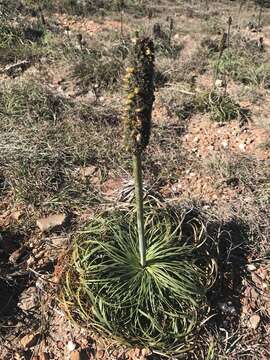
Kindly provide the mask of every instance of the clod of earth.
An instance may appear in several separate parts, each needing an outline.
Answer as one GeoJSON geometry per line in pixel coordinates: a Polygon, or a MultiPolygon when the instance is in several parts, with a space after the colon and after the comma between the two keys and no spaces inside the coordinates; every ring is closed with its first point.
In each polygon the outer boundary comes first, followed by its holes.
{"type": "Polygon", "coordinates": [[[38,219],[36,223],[39,228],[42,232],[48,231],[54,228],[61,226],[65,223],[66,219],[67,218],[65,214],[53,214],[55,215],[51,215],[45,218],[42,218],[38,219]]]}
{"type": "Polygon", "coordinates": [[[250,327],[255,330],[257,329],[260,323],[261,319],[259,315],[255,314],[251,316],[249,320],[249,327],[250,327]]]}

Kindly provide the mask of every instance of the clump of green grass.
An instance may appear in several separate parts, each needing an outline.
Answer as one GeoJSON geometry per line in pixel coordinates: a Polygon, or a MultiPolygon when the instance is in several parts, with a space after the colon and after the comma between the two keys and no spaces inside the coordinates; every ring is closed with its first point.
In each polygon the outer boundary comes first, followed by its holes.
{"type": "Polygon", "coordinates": [[[199,321],[207,316],[208,307],[206,299],[207,290],[215,280],[215,267],[214,262],[206,249],[207,234],[203,222],[196,216],[183,209],[179,212],[168,208],[160,209],[149,206],[145,209],[146,265],[143,269],[140,264],[140,255],[138,246],[136,220],[135,212],[117,212],[103,214],[93,220],[79,235],[75,241],[71,268],[66,274],[65,301],[69,304],[73,304],[73,310],[79,318],[95,327],[98,331],[108,333],[133,345],[145,346],[175,352],[183,351],[189,346],[188,342],[192,337],[193,330],[198,326],[199,321]]]}
{"type": "Polygon", "coordinates": [[[225,123],[234,119],[238,119],[242,123],[248,120],[250,116],[250,113],[248,109],[244,109],[227,94],[212,90],[213,91],[201,92],[196,93],[193,95],[187,95],[180,97],[181,101],[177,101],[173,104],[172,108],[174,112],[180,119],[184,120],[190,118],[193,114],[200,113],[208,113],[211,120],[221,123],[225,123]]]}
{"type": "Polygon", "coordinates": [[[241,108],[241,106],[237,103],[227,94],[222,94],[215,91],[206,92],[206,93],[195,95],[195,109],[200,112],[205,112],[210,114],[210,119],[217,122],[223,123],[237,118],[242,121],[246,121],[249,116],[249,112],[246,110],[241,108]]]}
{"type": "MultiPolygon", "coordinates": [[[[255,56],[250,56],[247,52],[243,51],[237,51],[234,49],[232,50],[225,51],[222,57],[218,63],[219,73],[228,75],[235,81],[239,82],[245,85],[261,86],[265,88],[269,88],[270,84],[270,68],[268,64],[261,61],[255,56]]],[[[216,56],[213,56],[213,60],[216,65],[216,56]]]]}
{"type": "Polygon", "coordinates": [[[168,41],[170,40],[167,39],[160,39],[160,40],[156,42],[156,52],[160,54],[167,57],[175,58],[175,59],[179,57],[179,55],[183,49],[184,48],[183,44],[174,44],[168,41]]]}
{"type": "Polygon", "coordinates": [[[0,90],[0,119],[3,121],[22,123],[27,124],[35,122],[47,122],[45,121],[55,122],[63,117],[66,109],[67,109],[67,101],[47,88],[42,86],[33,80],[28,82],[18,82],[15,84],[3,86],[0,90]]]}
{"type": "MultiPolygon", "coordinates": [[[[75,64],[72,71],[71,77],[75,79],[83,91],[88,91],[90,86],[95,92],[99,92],[105,89],[109,88],[113,89],[119,81],[123,68],[123,59],[119,58],[119,57],[107,52],[94,49],[88,49],[87,51],[82,53],[81,59],[77,62],[75,64]]],[[[114,50],[117,52],[122,50],[119,48],[114,50]]]]}
{"type": "Polygon", "coordinates": [[[27,27],[21,26],[16,27],[12,25],[8,22],[5,21],[0,24],[0,59],[1,64],[7,64],[11,62],[15,62],[19,60],[31,60],[37,57],[43,53],[42,44],[42,40],[45,34],[44,28],[39,24],[33,24],[27,27]]]}
{"type": "Polygon", "coordinates": [[[159,23],[155,23],[153,27],[153,34],[155,38],[155,49],[158,54],[176,59],[179,55],[184,46],[182,45],[184,44],[178,44],[174,43],[172,39],[172,35],[174,27],[174,23],[172,17],[168,26],[164,27],[159,23]]]}

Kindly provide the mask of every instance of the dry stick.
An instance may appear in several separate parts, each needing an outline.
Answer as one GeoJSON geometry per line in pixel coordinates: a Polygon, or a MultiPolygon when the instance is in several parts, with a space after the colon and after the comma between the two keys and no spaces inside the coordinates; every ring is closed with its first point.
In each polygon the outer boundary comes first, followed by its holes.
{"type": "Polygon", "coordinates": [[[169,45],[171,46],[172,33],[173,33],[174,26],[174,22],[173,18],[170,18],[170,25],[169,30],[170,28],[169,37],[169,45]]]}
{"type": "Polygon", "coordinates": [[[135,155],[133,155],[133,168],[135,184],[135,195],[136,199],[137,217],[137,222],[139,242],[140,262],[142,267],[144,268],[146,264],[146,247],[144,231],[144,227],[143,206],[143,191],[142,172],[141,155],[141,151],[137,151],[135,155]]]}
{"type": "Polygon", "coordinates": [[[262,12],[264,4],[264,0],[260,2],[260,8],[259,13],[258,26],[260,29],[261,26],[261,22],[262,12]]]}
{"type": "Polygon", "coordinates": [[[238,21],[238,25],[239,27],[239,22],[240,14],[244,5],[246,1],[247,0],[242,0],[240,3],[238,11],[238,17],[237,15],[238,21]]]}
{"type": "Polygon", "coordinates": [[[121,31],[120,29],[121,33],[121,37],[123,40],[123,10],[121,10],[121,31]]]}
{"type": "Polygon", "coordinates": [[[220,43],[219,50],[219,56],[217,61],[215,70],[214,75],[213,82],[215,83],[212,85],[216,86],[215,85],[219,71],[220,62],[224,51],[226,47],[227,41],[227,36],[228,36],[226,32],[224,32],[220,43]]]}
{"type": "Polygon", "coordinates": [[[232,22],[232,18],[233,17],[229,16],[228,21],[228,29],[227,42],[227,46],[229,50],[230,44],[230,35],[232,22]]]}
{"type": "Polygon", "coordinates": [[[120,15],[120,29],[121,37],[123,40],[123,16],[124,0],[119,0],[118,9],[119,7],[120,15]]]}
{"type": "Polygon", "coordinates": [[[43,14],[43,11],[40,5],[38,8],[38,10],[40,19],[43,26],[46,26],[46,22],[43,14]]]}
{"type": "MultiPolygon", "coordinates": [[[[230,36],[231,32],[232,18],[233,17],[229,16],[228,20],[228,24],[227,41],[227,47],[228,51],[229,51],[230,47],[230,36]]],[[[225,80],[224,93],[225,96],[227,92],[227,75],[225,72],[224,76],[225,80]]],[[[229,67],[230,65],[231,56],[230,52],[228,52],[229,57],[229,67]]]]}

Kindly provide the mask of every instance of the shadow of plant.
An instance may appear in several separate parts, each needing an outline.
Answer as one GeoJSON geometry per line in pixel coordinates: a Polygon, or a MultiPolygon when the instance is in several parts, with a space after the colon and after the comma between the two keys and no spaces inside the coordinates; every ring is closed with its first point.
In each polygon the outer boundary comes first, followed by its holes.
{"type": "Polygon", "coordinates": [[[218,277],[215,285],[209,294],[209,299],[213,309],[217,312],[217,316],[214,318],[217,325],[228,328],[229,331],[238,326],[241,304],[240,300],[242,288],[242,281],[246,275],[245,266],[247,264],[248,248],[247,240],[248,238],[248,229],[246,225],[236,220],[232,220],[218,227],[219,248],[218,263],[218,277]]]}

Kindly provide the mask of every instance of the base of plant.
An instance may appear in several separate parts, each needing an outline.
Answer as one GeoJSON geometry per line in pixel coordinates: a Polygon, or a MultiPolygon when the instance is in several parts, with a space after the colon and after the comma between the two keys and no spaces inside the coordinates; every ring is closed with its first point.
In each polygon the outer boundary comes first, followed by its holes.
{"type": "Polygon", "coordinates": [[[199,329],[199,325],[206,317],[209,309],[206,298],[206,293],[215,280],[216,268],[208,247],[206,230],[198,215],[185,209],[176,209],[145,207],[145,234],[147,243],[146,268],[141,267],[139,254],[135,211],[106,213],[94,219],[78,236],[74,245],[71,267],[66,276],[65,301],[71,314],[98,331],[108,334],[129,344],[170,352],[181,352],[190,347],[194,333],[199,329]]]}

